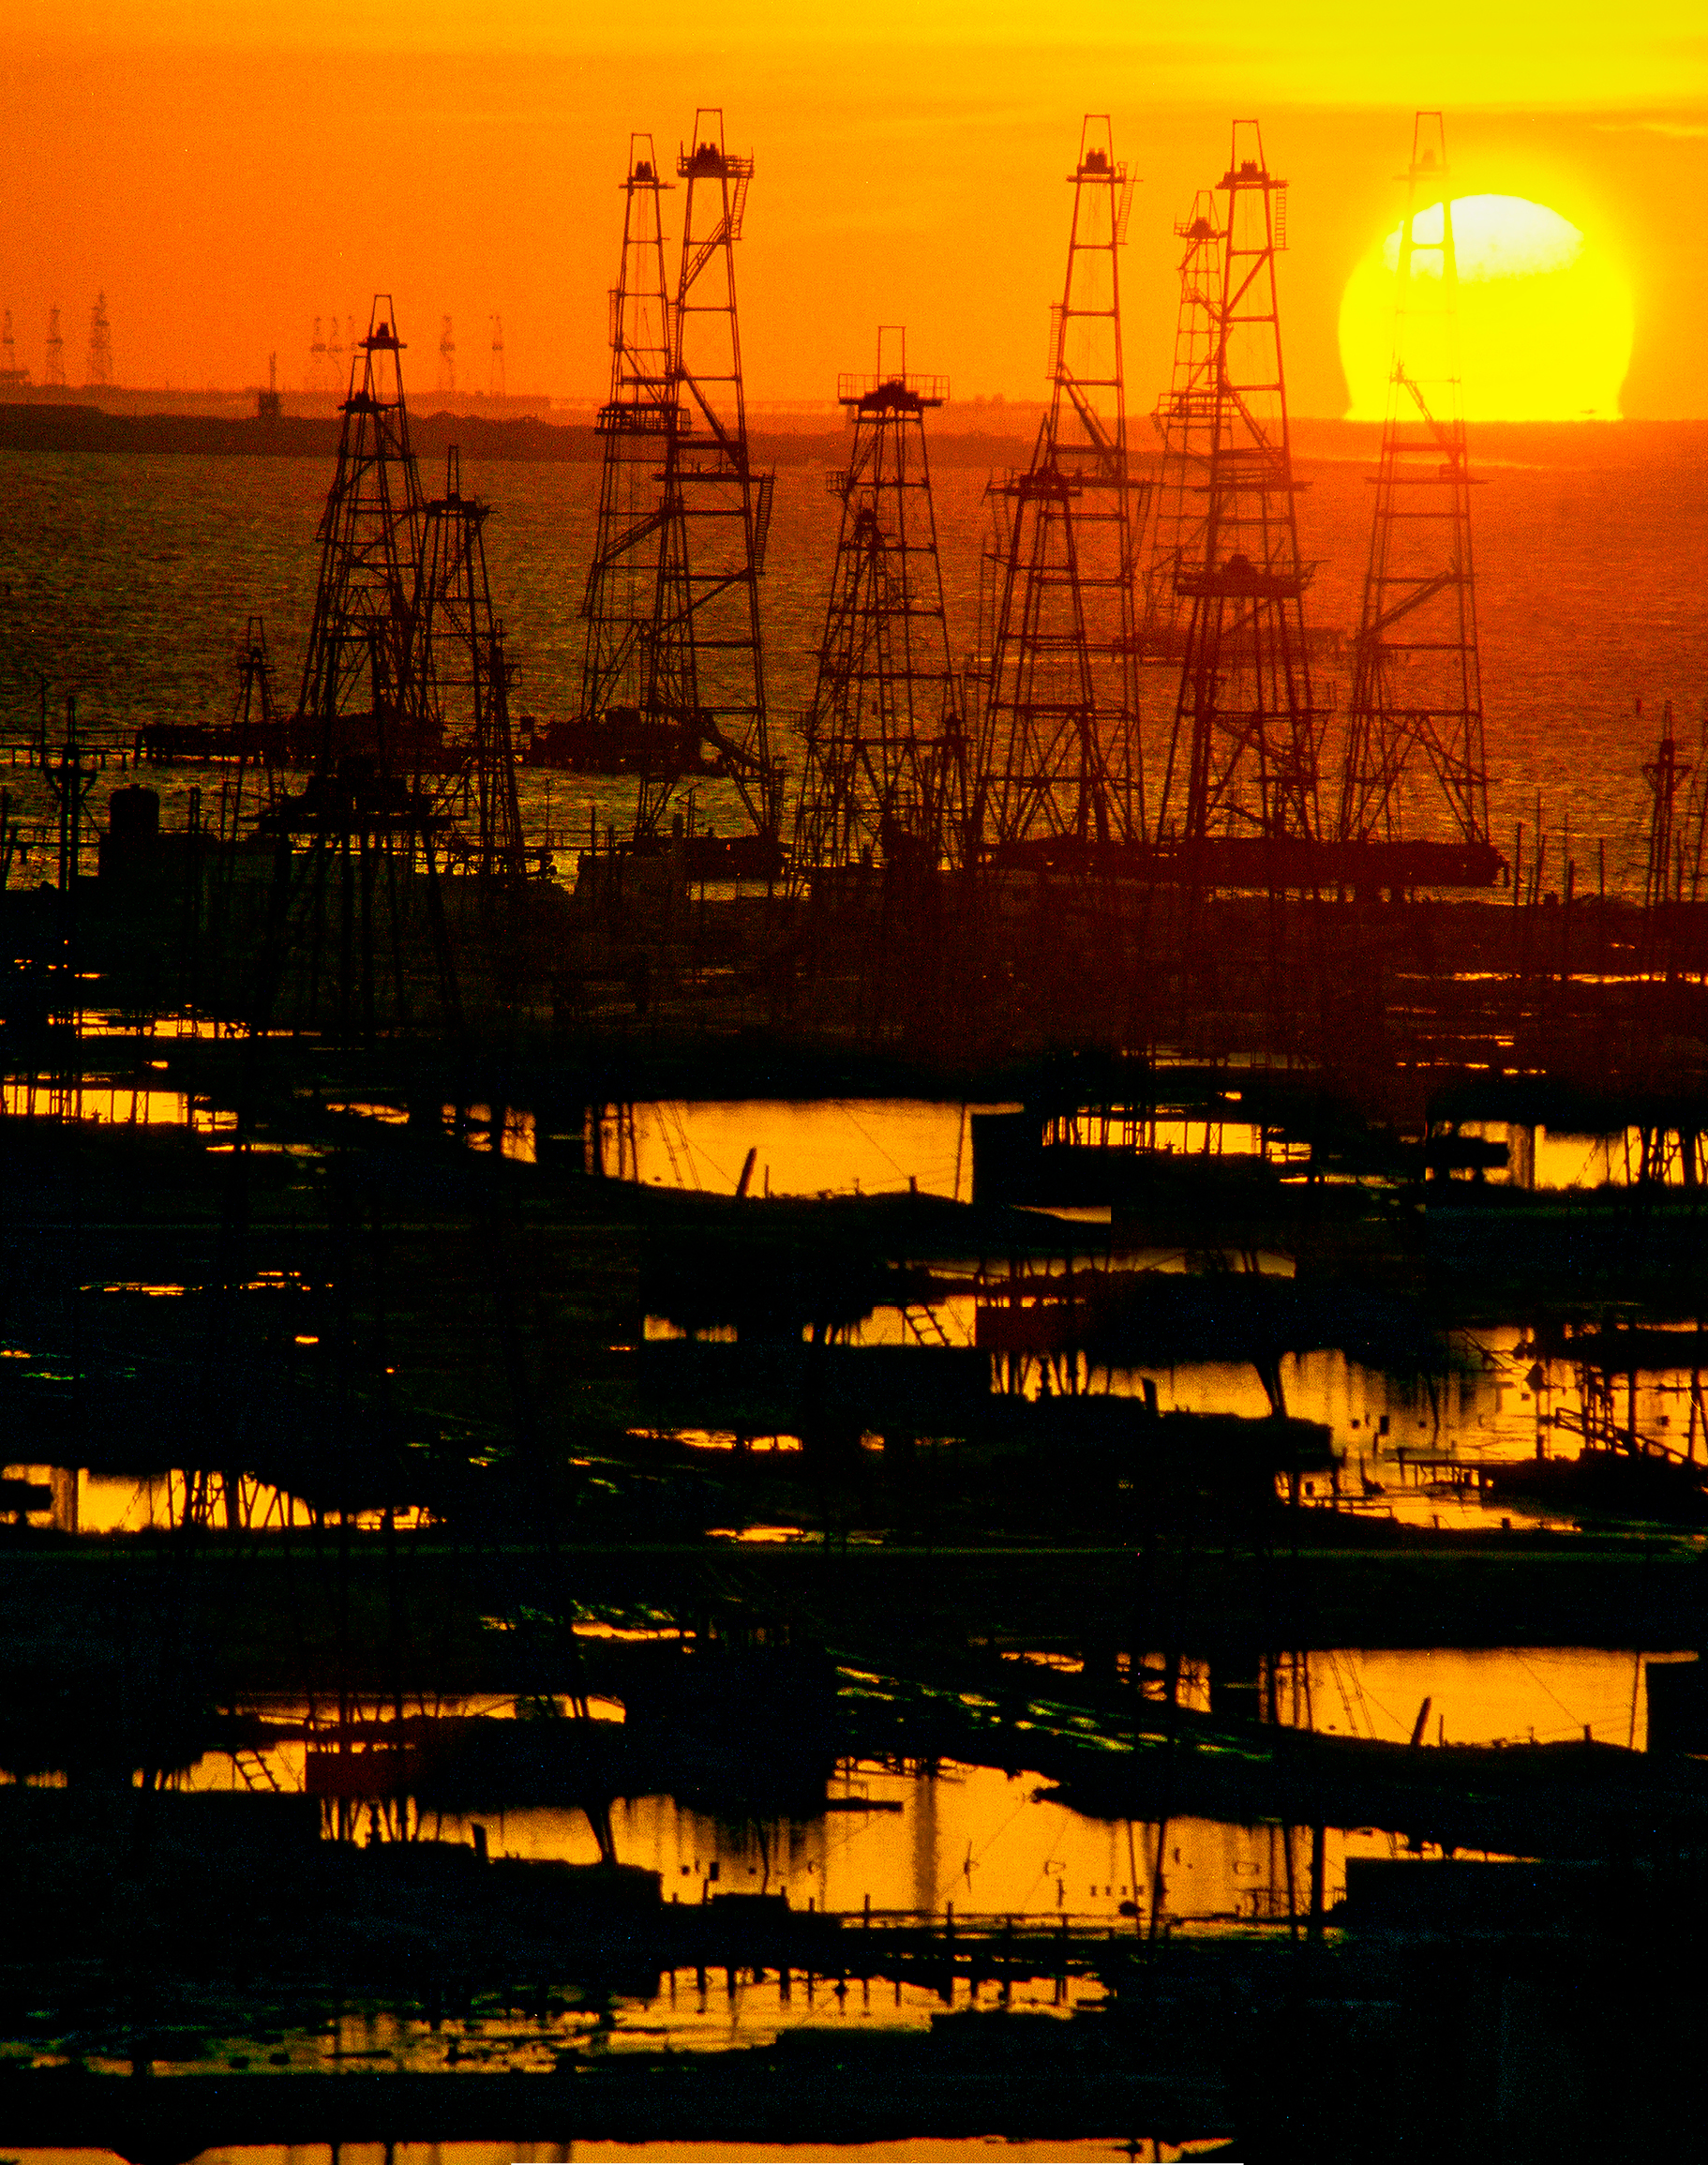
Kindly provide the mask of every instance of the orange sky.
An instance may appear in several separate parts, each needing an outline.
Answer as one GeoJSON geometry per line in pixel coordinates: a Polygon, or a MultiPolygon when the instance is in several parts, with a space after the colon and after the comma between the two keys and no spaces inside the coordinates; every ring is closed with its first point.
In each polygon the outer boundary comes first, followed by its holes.
{"type": "Polygon", "coordinates": [[[876,320],[907,322],[914,364],[950,373],[957,395],[1039,396],[1050,297],[1060,278],[1069,166],[1083,109],[1113,111],[1118,149],[1143,176],[1125,263],[1131,404],[1153,402],[1172,337],[1172,221],[1196,186],[1221,173],[1233,113],[1262,116],[1271,166],[1294,181],[1283,301],[1295,409],[1337,414],[1346,404],[1335,338],[1340,295],[1352,266],[1398,214],[1412,106],[1446,105],[1458,191],[1527,194],[1559,210],[1621,263],[1635,293],[1638,333],[1623,409],[1633,417],[1708,414],[1708,269],[1697,233],[1708,181],[1708,44],[1700,7],[1644,5],[1641,34],[1609,35],[1606,5],[1505,6],[1456,0],[1380,19],[1338,0],[1221,7],[1212,24],[1145,0],[1045,7],[1033,0],[931,0],[819,12],[767,0],[690,10],[667,0],[643,13],[627,50],[582,9],[516,0],[498,26],[446,0],[347,7],[300,0],[288,14],[245,0],[9,0],[0,38],[0,302],[14,310],[21,362],[39,373],[47,306],[64,309],[68,380],[81,381],[89,302],[106,288],[120,382],[253,383],[277,347],[285,386],[300,385],[313,313],[363,313],[376,286],[396,293],[417,386],[434,383],[440,316],[457,320],[464,383],[485,383],[487,317],[504,316],[510,387],[594,398],[606,373],[604,293],[615,268],[620,175],[630,127],[651,128],[672,149],[702,100],[725,105],[731,143],[758,160],[741,270],[749,394],[757,400],[828,397],[838,368],[865,366],[876,320]]]}

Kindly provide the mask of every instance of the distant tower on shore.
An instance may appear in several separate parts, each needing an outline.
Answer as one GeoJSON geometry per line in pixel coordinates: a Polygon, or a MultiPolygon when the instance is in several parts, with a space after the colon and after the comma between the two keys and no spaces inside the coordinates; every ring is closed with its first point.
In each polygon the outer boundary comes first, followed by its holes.
{"type": "Polygon", "coordinates": [[[307,393],[322,392],[326,388],[327,375],[327,347],[322,332],[322,319],[317,315],[313,318],[305,388],[307,393]]]}
{"type": "Polygon", "coordinates": [[[506,397],[505,357],[502,317],[495,312],[491,318],[491,349],[488,381],[488,396],[497,398],[506,397]]]}
{"type": "Polygon", "coordinates": [[[335,309],[327,316],[326,356],[327,371],[331,388],[336,395],[343,388],[346,351],[354,345],[353,338],[340,341],[337,314],[335,309]]]}
{"type": "Polygon", "coordinates": [[[110,324],[104,292],[99,293],[91,312],[86,379],[87,387],[109,387],[112,382],[112,363],[110,324]]]}
{"type": "Polygon", "coordinates": [[[0,385],[16,387],[29,383],[28,368],[20,368],[17,362],[11,309],[7,308],[4,310],[3,329],[0,333],[0,385]]]}
{"type": "Polygon", "coordinates": [[[66,382],[64,357],[64,345],[60,328],[60,309],[55,307],[50,308],[45,349],[44,385],[63,387],[66,382]]]}
{"type": "Polygon", "coordinates": [[[440,357],[438,389],[442,394],[456,394],[456,347],[451,315],[442,317],[442,335],[439,346],[440,357]]]}

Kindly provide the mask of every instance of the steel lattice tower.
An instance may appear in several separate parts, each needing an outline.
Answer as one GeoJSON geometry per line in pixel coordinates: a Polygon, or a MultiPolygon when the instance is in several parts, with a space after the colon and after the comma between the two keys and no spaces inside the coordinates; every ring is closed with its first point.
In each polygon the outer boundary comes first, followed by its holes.
{"type": "Polygon", "coordinates": [[[421,585],[416,603],[418,650],[439,730],[457,763],[435,808],[455,819],[465,837],[471,867],[485,880],[522,880],[526,874],[508,706],[511,669],[504,654],[503,627],[493,612],[484,545],[484,527],[491,506],[461,492],[459,451],[448,448],[444,496],[425,505],[421,585]]]}
{"type": "Polygon", "coordinates": [[[814,696],[805,725],[805,766],[796,824],[795,863],[798,873],[871,859],[936,870],[951,842],[965,781],[964,741],[947,631],[923,416],[948,398],[947,380],[906,373],[905,330],[879,331],[876,373],[840,378],[837,397],[855,426],[849,466],[831,480],[844,506],[814,696]]]}
{"type": "Polygon", "coordinates": [[[1207,505],[1207,468],[1215,414],[1215,366],[1221,286],[1221,232],[1212,190],[1198,191],[1189,216],[1176,224],[1176,234],[1187,243],[1179,269],[1179,299],[1171,383],[1151,416],[1161,444],[1161,473],[1156,489],[1146,583],[1142,646],[1146,660],[1179,663],[1184,640],[1181,573],[1202,565],[1207,505]]]}
{"type": "Polygon", "coordinates": [[[45,348],[44,384],[58,387],[65,386],[64,342],[60,328],[60,309],[55,306],[49,309],[45,348]]]}
{"type": "Polygon", "coordinates": [[[609,398],[596,417],[604,453],[598,531],[581,607],[587,627],[580,712],[585,722],[602,721],[615,705],[637,710],[645,692],[646,654],[654,616],[663,517],[661,474],[676,409],[661,197],[665,190],[650,133],[630,138],[619,283],[610,293],[611,382],[609,398]]]}
{"type": "Polygon", "coordinates": [[[410,434],[400,366],[401,347],[389,295],[377,295],[367,335],[357,342],[334,480],[320,527],[322,560],[297,713],[296,734],[307,739],[316,771],[333,772],[346,754],[371,756],[382,772],[408,772],[419,757],[429,720],[415,650],[415,599],[421,571],[426,508],[410,434]]]}
{"type": "Polygon", "coordinates": [[[1313,701],[1303,619],[1303,594],[1311,574],[1299,558],[1275,266],[1275,256],[1286,247],[1286,182],[1268,173],[1256,121],[1235,122],[1229,169],[1218,186],[1227,198],[1215,345],[1202,560],[1181,568],[1176,584],[1191,607],[1159,825],[1160,837],[1196,846],[1216,835],[1255,834],[1266,840],[1315,839],[1318,833],[1318,758],[1321,719],[1313,701]],[[1174,792],[1185,781],[1185,805],[1176,808],[1174,792]]]}
{"type": "Polygon", "coordinates": [[[1369,559],[1354,658],[1354,681],[1339,824],[1345,841],[1397,840],[1402,822],[1401,783],[1420,750],[1442,793],[1459,842],[1476,847],[1489,842],[1488,789],[1476,613],[1468,464],[1458,350],[1457,268],[1442,113],[1416,115],[1406,215],[1399,234],[1394,356],[1381,447],[1369,559]]]}
{"type": "Polygon", "coordinates": [[[703,108],[696,115],[692,147],[679,152],[678,175],[685,184],[680,271],[671,315],[671,360],[657,576],[644,680],[643,713],[669,726],[681,751],[642,774],[637,805],[636,838],[649,841],[659,834],[686,753],[702,745],[734,780],[756,829],[774,839],[781,818],[781,779],[770,757],[758,594],[771,512],[773,474],[753,473],[748,453],[733,248],[741,234],[754,160],[726,152],[722,111],[703,108]]]}
{"type": "Polygon", "coordinates": [[[1118,264],[1131,193],[1126,168],[1114,159],[1108,115],[1087,115],[1082,128],[1063,299],[1052,311],[1050,401],[1028,469],[991,484],[993,517],[981,596],[983,694],[978,778],[968,815],[968,853],[1130,842],[1144,836],[1143,786],[1138,744],[1134,606],[1138,523],[1127,449],[1118,264]]]}

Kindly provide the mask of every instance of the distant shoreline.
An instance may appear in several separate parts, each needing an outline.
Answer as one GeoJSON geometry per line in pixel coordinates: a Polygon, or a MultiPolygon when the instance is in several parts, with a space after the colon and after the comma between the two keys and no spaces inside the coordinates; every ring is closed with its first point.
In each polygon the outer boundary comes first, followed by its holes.
{"type": "MultiPolygon", "coordinates": [[[[90,404],[0,401],[0,452],[187,455],[329,459],[337,453],[341,423],[337,416],[277,416],[112,413],[90,404]]],[[[1471,428],[1474,462],[1637,467],[1658,456],[1708,464],[1708,419],[1671,421],[1475,423],[1471,428]]],[[[411,422],[416,450],[430,459],[456,443],[472,462],[597,463],[603,442],[592,425],[527,416],[502,419],[435,411],[425,405],[411,422]]],[[[757,466],[839,466],[846,460],[847,428],[766,428],[761,416],[750,424],[750,442],[757,466]]],[[[1002,468],[1025,463],[1032,432],[956,429],[952,424],[929,435],[933,460],[940,466],[1002,468]]],[[[1291,425],[1295,455],[1302,460],[1373,458],[1380,436],[1379,424],[1297,416],[1291,425]]],[[[1147,414],[1129,417],[1135,467],[1153,466],[1159,448],[1147,414]]]]}

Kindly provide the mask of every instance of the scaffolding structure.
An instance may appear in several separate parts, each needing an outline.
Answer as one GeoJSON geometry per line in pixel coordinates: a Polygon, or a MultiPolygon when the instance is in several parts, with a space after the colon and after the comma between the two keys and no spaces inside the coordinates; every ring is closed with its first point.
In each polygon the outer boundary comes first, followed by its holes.
{"type": "MultiPolygon", "coordinates": [[[[661,474],[677,413],[662,198],[669,184],[663,180],[650,133],[630,137],[619,282],[609,294],[611,373],[609,397],[596,417],[603,452],[599,524],[580,609],[586,624],[580,714],[585,722],[601,723],[615,711],[636,719],[646,693],[647,652],[653,622],[664,518],[661,474]]],[[[493,348],[502,368],[501,341],[493,348]]]]}
{"type": "Polygon", "coordinates": [[[452,317],[445,314],[442,319],[442,334],[439,346],[438,391],[442,394],[454,395],[457,389],[456,371],[456,345],[452,317]]]}
{"type": "Polygon", "coordinates": [[[1216,334],[1221,304],[1222,233],[1212,189],[1196,193],[1190,214],[1176,222],[1176,233],[1186,244],[1179,266],[1179,296],[1171,379],[1151,417],[1161,446],[1161,473],[1153,495],[1141,639],[1144,660],[1178,665],[1184,646],[1184,622],[1191,609],[1181,591],[1182,576],[1202,565],[1208,501],[1207,474],[1215,415],[1216,334]]]}
{"type": "Polygon", "coordinates": [[[1398,240],[1394,352],[1378,468],[1370,549],[1354,657],[1354,679],[1340,813],[1340,837],[1350,842],[1399,839],[1432,779],[1458,844],[1485,848],[1489,842],[1488,786],[1476,626],[1469,471],[1459,361],[1457,269],[1443,115],[1422,111],[1416,115],[1406,211],[1398,240]]]}
{"type": "Polygon", "coordinates": [[[837,396],[855,428],[849,464],[829,483],[842,502],[841,524],[812,703],[804,726],[805,761],[796,825],[794,864],[797,874],[870,861],[935,871],[953,847],[965,780],[965,740],[948,637],[923,416],[948,398],[947,379],[907,374],[905,329],[880,326],[875,374],[841,377],[837,396]]]}
{"type": "Polygon", "coordinates": [[[1209,840],[1251,836],[1269,843],[1314,841],[1319,835],[1318,762],[1325,713],[1312,695],[1302,601],[1311,574],[1299,555],[1276,275],[1276,256],[1286,248],[1286,182],[1267,171],[1257,122],[1235,121],[1229,167],[1217,188],[1226,198],[1214,342],[1202,553],[1176,572],[1176,592],[1191,604],[1175,717],[1159,813],[1159,841],[1197,849],[1209,840]]]}
{"type": "Polygon", "coordinates": [[[1063,299],[1053,309],[1049,353],[1050,400],[1027,469],[993,482],[987,493],[993,518],[981,581],[980,659],[974,669],[982,689],[978,765],[966,823],[970,854],[1055,858],[1064,849],[1142,841],[1145,819],[1138,720],[1134,594],[1142,499],[1129,472],[1119,298],[1119,261],[1132,189],[1125,165],[1115,160],[1108,115],[1086,116],[1076,169],[1067,177],[1074,191],[1063,299]]]}
{"type": "Polygon", "coordinates": [[[461,492],[459,448],[448,447],[444,495],[426,504],[421,575],[415,609],[419,650],[439,734],[450,758],[450,774],[436,796],[436,811],[455,822],[449,835],[468,869],[487,882],[520,882],[526,876],[509,711],[512,667],[505,656],[503,626],[493,611],[484,543],[489,504],[461,492]]]}
{"type": "Polygon", "coordinates": [[[60,310],[56,306],[49,308],[45,348],[43,383],[48,386],[64,387],[66,383],[63,338],[60,327],[60,310]]]}
{"type": "Polygon", "coordinates": [[[438,751],[438,734],[416,650],[416,591],[423,556],[426,506],[412,449],[401,375],[401,351],[389,294],[375,296],[367,335],[356,343],[334,479],[320,527],[322,560],[293,732],[319,773],[333,773],[348,757],[367,758],[380,773],[415,773],[438,751]]]}
{"type": "Polygon", "coordinates": [[[733,779],[754,828],[773,846],[780,828],[783,777],[771,758],[758,599],[775,476],[754,472],[749,456],[733,250],[741,235],[754,160],[727,151],[721,109],[697,111],[691,146],[680,150],[676,174],[684,185],[680,267],[670,315],[671,355],[666,404],[657,565],[640,702],[657,748],[642,766],[634,836],[643,847],[659,839],[687,754],[698,752],[733,779]]]}
{"type": "Polygon", "coordinates": [[[491,316],[491,343],[488,374],[488,397],[501,399],[506,396],[506,383],[503,337],[502,319],[498,312],[491,316]]]}

